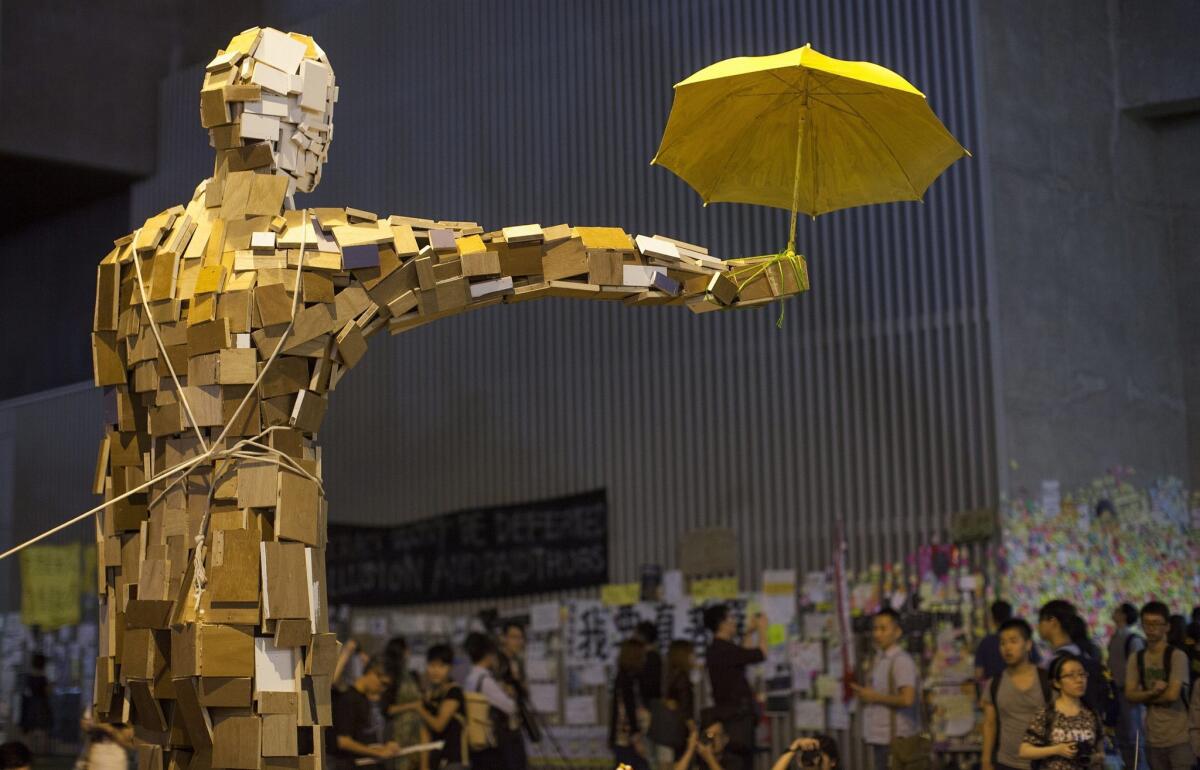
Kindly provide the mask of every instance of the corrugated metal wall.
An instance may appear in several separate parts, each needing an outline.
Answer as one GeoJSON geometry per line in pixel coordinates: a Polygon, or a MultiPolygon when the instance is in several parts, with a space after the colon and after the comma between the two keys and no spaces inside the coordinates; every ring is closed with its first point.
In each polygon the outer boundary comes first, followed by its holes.
{"type": "MultiPolygon", "coordinates": [[[[697,317],[678,309],[633,309],[560,300],[487,310],[374,343],[372,353],[337,391],[326,423],[327,481],[334,519],[361,522],[405,520],[460,507],[522,500],[605,486],[611,491],[613,579],[633,578],[642,562],[674,563],[677,534],[690,527],[728,523],[740,530],[744,581],[749,584],[763,567],[824,565],[835,518],[845,517],[856,564],[896,555],[933,536],[949,511],[994,503],[996,491],[979,163],[965,159],[934,184],[924,204],[898,204],[838,213],[802,224],[798,239],[810,262],[814,291],[789,306],[783,331],[773,327],[777,309],[697,317]]],[[[659,232],[710,245],[719,256],[735,256],[779,249],[786,235],[785,213],[722,203],[706,210],[680,180],[648,165],[669,112],[672,83],[720,57],[781,51],[807,42],[836,57],[871,59],[898,70],[925,91],[935,111],[969,149],[978,136],[971,5],[955,2],[639,2],[546,2],[357,3],[305,25],[330,55],[341,87],[332,155],[321,188],[299,205],[352,205],[380,212],[477,220],[488,227],[529,222],[621,225],[633,232],[659,232]]],[[[159,172],[135,192],[135,218],[184,199],[211,168],[211,155],[196,116],[198,68],[163,82],[159,172]]]]}

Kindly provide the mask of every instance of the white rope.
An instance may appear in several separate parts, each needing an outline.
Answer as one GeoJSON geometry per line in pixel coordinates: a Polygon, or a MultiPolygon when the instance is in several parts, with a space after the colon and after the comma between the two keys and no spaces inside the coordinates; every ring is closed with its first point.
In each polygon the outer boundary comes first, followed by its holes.
{"type": "MultiPolygon", "coordinates": [[[[167,363],[187,413],[205,451],[197,457],[183,461],[154,475],[142,484],[96,506],[1,553],[1,561],[117,503],[171,478],[178,475],[147,507],[152,508],[172,487],[186,479],[187,473],[198,465],[213,460],[213,468],[208,501],[202,521],[194,563],[200,567],[194,574],[203,577],[203,541],[208,525],[212,496],[218,474],[216,462],[232,458],[260,460],[274,464],[285,470],[305,477],[315,482],[323,496],[324,490],[321,479],[303,468],[294,458],[257,441],[274,431],[284,429],[288,426],[272,426],[251,437],[242,439],[226,450],[219,450],[229,431],[251,398],[258,390],[265,375],[280,354],[287,339],[293,329],[299,301],[306,246],[306,232],[309,221],[308,210],[302,211],[301,238],[290,320],[271,355],[219,435],[212,445],[207,445],[193,418],[168,357],[167,363]],[[262,454],[242,451],[247,446],[260,450],[262,454]]],[[[149,312],[136,251],[136,237],[133,242],[133,258],[142,300],[161,350],[166,358],[165,347],[149,312]]]]}

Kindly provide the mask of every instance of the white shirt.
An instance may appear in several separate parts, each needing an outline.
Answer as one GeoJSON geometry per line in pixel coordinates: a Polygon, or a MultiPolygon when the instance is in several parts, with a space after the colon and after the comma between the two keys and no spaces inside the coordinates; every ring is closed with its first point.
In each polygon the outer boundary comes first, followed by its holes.
{"type": "Polygon", "coordinates": [[[514,715],[517,710],[517,705],[513,698],[508,695],[498,683],[490,670],[474,664],[467,675],[464,689],[469,692],[481,692],[493,707],[510,716],[514,715]]]}
{"type": "Polygon", "coordinates": [[[863,710],[863,737],[865,742],[871,745],[888,745],[893,737],[909,737],[917,734],[920,724],[919,707],[921,696],[916,665],[912,657],[898,645],[894,645],[877,656],[871,670],[869,686],[877,692],[887,695],[895,695],[904,687],[912,687],[914,691],[914,703],[911,707],[896,708],[876,703],[866,704],[863,710]],[[892,733],[892,718],[895,714],[895,729],[892,733]],[[893,687],[889,688],[889,670],[893,687]]]}

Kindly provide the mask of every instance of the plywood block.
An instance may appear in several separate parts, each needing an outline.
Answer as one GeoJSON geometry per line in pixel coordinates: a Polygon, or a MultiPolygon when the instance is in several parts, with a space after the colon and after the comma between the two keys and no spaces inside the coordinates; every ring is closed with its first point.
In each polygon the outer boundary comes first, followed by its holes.
{"type": "Polygon", "coordinates": [[[498,251],[479,251],[464,254],[461,261],[462,275],[469,277],[482,277],[499,276],[501,271],[498,251]]]}
{"type": "Polygon", "coordinates": [[[207,707],[220,707],[247,708],[253,704],[252,681],[251,677],[200,677],[200,704],[207,707]]]}
{"type": "Polygon", "coordinates": [[[264,542],[260,544],[262,556],[262,571],[264,583],[264,606],[266,619],[304,619],[306,623],[311,616],[309,590],[309,584],[306,578],[306,566],[305,547],[302,543],[264,542]]]}
{"type": "Polygon", "coordinates": [[[229,349],[221,350],[218,354],[217,382],[222,385],[253,384],[258,375],[256,350],[250,348],[244,349],[229,349]]]}
{"type": "Polygon", "coordinates": [[[259,535],[256,531],[245,529],[221,529],[214,532],[212,545],[208,589],[212,602],[257,602],[259,597],[260,556],[259,535]]]}
{"type": "MultiPolygon", "coordinates": [[[[282,539],[297,541],[314,546],[319,544],[318,519],[319,491],[315,481],[288,471],[280,474],[279,500],[276,512],[276,536],[282,539]]],[[[305,394],[312,394],[306,390],[305,394]]]]}
{"type": "Polygon", "coordinates": [[[243,508],[256,507],[270,507],[276,505],[278,498],[278,479],[280,474],[279,465],[264,461],[242,461],[238,467],[238,505],[243,508]]]}
{"type": "Polygon", "coordinates": [[[232,340],[230,334],[228,322],[224,319],[218,318],[217,320],[187,327],[187,342],[190,355],[200,355],[215,352],[225,348],[232,347],[232,340]]]}
{"type": "Polygon", "coordinates": [[[540,224],[528,224],[530,225],[512,226],[503,228],[503,236],[506,242],[510,244],[537,243],[541,243],[543,239],[543,232],[540,224]]]}
{"type": "Polygon", "coordinates": [[[260,389],[261,395],[265,398],[272,398],[283,395],[296,393],[307,386],[311,375],[307,361],[303,358],[287,356],[283,356],[276,359],[264,374],[260,389]]]}
{"type": "Polygon", "coordinates": [[[584,246],[588,249],[628,251],[634,250],[634,244],[627,233],[620,228],[608,227],[577,227],[573,229],[575,235],[583,240],[584,246]]]}
{"type": "Polygon", "coordinates": [[[293,299],[288,290],[281,282],[263,286],[260,281],[259,286],[253,290],[254,297],[263,327],[270,327],[289,322],[291,318],[293,299]]]}
{"type": "Polygon", "coordinates": [[[213,748],[212,764],[216,768],[231,768],[237,770],[258,770],[261,766],[262,724],[259,718],[254,716],[231,716],[218,717],[214,722],[212,734],[213,748]]]}
{"type": "Polygon", "coordinates": [[[281,619],[276,623],[275,642],[276,647],[307,647],[311,640],[311,621],[306,619],[281,619]]]}
{"type": "Polygon", "coordinates": [[[367,344],[359,327],[352,320],[335,336],[338,355],[345,367],[350,368],[354,366],[361,360],[367,349],[367,344]]]}
{"type": "Polygon", "coordinates": [[[270,714],[262,716],[262,754],[266,757],[292,757],[298,755],[297,734],[297,718],[294,713],[290,715],[280,714],[270,714]]]}
{"type": "Polygon", "coordinates": [[[226,625],[201,625],[199,629],[199,647],[200,673],[205,676],[222,677],[248,677],[254,675],[254,638],[250,627],[226,625]]]}

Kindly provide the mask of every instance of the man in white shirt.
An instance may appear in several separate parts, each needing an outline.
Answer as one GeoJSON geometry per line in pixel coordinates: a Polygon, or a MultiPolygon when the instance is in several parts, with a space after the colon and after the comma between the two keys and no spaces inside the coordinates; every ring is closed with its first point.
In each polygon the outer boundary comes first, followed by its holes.
{"type": "Polygon", "coordinates": [[[854,692],[864,705],[862,721],[863,738],[872,751],[875,770],[887,770],[890,743],[894,738],[909,737],[917,734],[920,729],[918,672],[914,660],[899,644],[903,634],[898,613],[888,607],[875,614],[873,621],[873,641],[878,652],[871,668],[869,686],[852,684],[854,692]]]}
{"type": "MultiPolygon", "coordinates": [[[[492,709],[492,726],[502,724],[517,713],[517,703],[515,697],[500,684],[495,675],[498,665],[498,650],[494,641],[486,635],[479,633],[471,633],[467,637],[463,645],[472,664],[463,688],[467,693],[480,692],[487,700],[492,709]]],[[[505,770],[504,758],[500,748],[494,746],[481,750],[470,750],[470,765],[473,770],[505,770]]]]}

